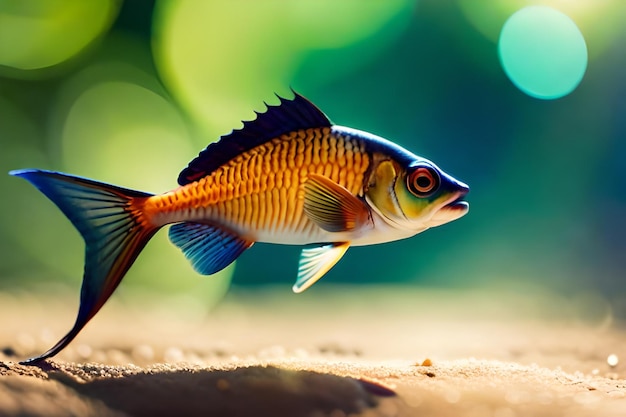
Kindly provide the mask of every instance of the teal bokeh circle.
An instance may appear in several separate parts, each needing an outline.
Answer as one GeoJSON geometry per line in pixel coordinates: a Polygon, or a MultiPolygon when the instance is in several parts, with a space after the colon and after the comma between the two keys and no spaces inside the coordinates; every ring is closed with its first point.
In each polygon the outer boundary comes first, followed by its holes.
{"type": "Polygon", "coordinates": [[[586,70],[588,58],[587,49],[584,37],[573,20],[563,13],[550,7],[540,6],[529,6],[514,13],[503,25],[498,42],[498,52],[503,69],[513,84],[525,93],[533,97],[543,99],[553,99],[560,98],[572,92],[580,83],[586,70]]]}

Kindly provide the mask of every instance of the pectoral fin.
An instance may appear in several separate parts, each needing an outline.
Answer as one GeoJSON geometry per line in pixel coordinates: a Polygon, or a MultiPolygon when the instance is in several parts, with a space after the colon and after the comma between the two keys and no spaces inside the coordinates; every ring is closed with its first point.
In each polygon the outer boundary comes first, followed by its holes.
{"type": "Polygon", "coordinates": [[[370,216],[370,212],[368,207],[365,202],[361,200],[344,187],[323,176],[315,174],[310,174],[304,186],[305,191],[304,202],[304,210],[307,216],[320,227],[325,230],[331,232],[341,232],[353,230],[367,223],[370,216]]]}
{"type": "Polygon", "coordinates": [[[331,269],[341,258],[350,246],[350,242],[335,242],[303,249],[300,259],[297,279],[292,289],[296,293],[301,293],[312,285],[331,269]]]}

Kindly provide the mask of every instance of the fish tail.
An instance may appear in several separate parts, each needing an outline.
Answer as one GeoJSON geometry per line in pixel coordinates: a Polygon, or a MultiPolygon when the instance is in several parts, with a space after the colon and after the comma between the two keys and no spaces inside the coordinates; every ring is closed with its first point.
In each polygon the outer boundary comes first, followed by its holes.
{"type": "Polygon", "coordinates": [[[116,288],[141,251],[160,226],[151,224],[143,210],[143,203],[151,194],[140,192],[61,173],[41,170],[17,170],[9,173],[28,180],[59,207],[81,234],[85,242],[85,262],[79,310],[74,326],[59,342],[42,355],[26,360],[21,364],[35,364],[55,355],[70,343],[87,323],[105,303],[116,288]]]}

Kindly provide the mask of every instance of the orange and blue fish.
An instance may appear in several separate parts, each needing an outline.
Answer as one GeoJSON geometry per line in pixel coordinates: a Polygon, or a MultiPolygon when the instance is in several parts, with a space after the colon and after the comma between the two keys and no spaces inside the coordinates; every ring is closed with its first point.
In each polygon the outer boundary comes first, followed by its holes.
{"type": "Polygon", "coordinates": [[[295,93],[293,100],[280,98],[280,105],[268,106],[266,111],[203,150],[178,176],[178,188],[156,195],[124,188],[58,172],[33,169],[15,170],[9,174],[27,179],[57,205],[79,231],[85,242],[85,263],[78,315],[72,329],[55,345],[46,352],[22,363],[35,364],[58,353],[71,342],[110,297],[150,238],[163,226],[171,224],[168,237],[184,254],[200,274],[211,275],[225,268],[256,242],[303,245],[294,292],[302,292],[326,274],[341,258],[349,247],[375,244],[408,238],[429,228],[455,220],[468,213],[469,205],[463,198],[469,191],[468,186],[445,173],[433,163],[387,140],[369,133],[333,124],[325,114],[303,96],[295,93]]]}

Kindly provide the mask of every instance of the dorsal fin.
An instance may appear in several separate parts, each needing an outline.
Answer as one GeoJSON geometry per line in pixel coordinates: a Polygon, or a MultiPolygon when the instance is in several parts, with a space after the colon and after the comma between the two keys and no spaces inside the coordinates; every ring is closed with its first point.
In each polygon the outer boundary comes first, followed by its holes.
{"type": "Polygon", "coordinates": [[[330,127],[332,123],[325,114],[307,99],[294,91],[294,98],[290,100],[277,96],[281,103],[275,106],[267,105],[267,111],[263,113],[256,112],[257,118],[251,121],[244,121],[242,129],[234,130],[229,134],[221,137],[219,141],[212,143],[199,154],[180,174],[178,178],[178,184],[185,185],[195,181],[211,173],[218,168],[240,154],[283,134],[304,129],[320,127],[330,127]]]}

